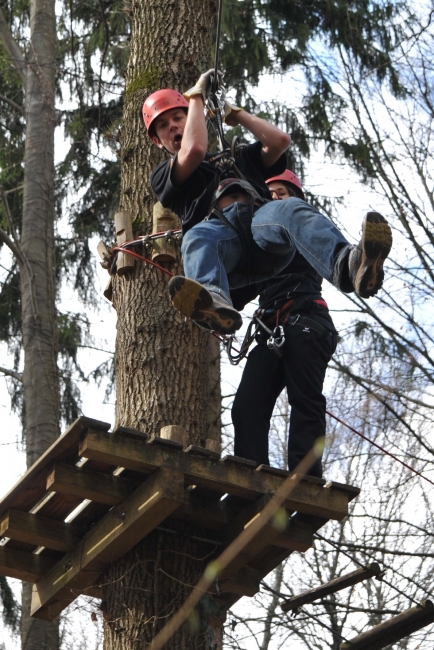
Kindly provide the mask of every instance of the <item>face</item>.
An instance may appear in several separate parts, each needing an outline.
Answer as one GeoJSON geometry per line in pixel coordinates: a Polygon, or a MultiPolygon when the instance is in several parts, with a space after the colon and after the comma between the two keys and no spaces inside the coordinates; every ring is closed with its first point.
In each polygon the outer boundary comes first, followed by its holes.
{"type": "Polygon", "coordinates": [[[187,117],[185,109],[175,108],[166,111],[156,118],[153,124],[154,130],[156,135],[152,135],[152,140],[157,146],[166,148],[172,155],[181,149],[181,143],[187,117]]]}
{"type": "Polygon", "coordinates": [[[216,207],[221,210],[226,207],[236,202],[244,203],[248,203],[249,197],[246,193],[241,190],[236,189],[232,192],[229,192],[223,195],[217,202],[216,207]]]}
{"type": "Polygon", "coordinates": [[[285,183],[278,181],[274,181],[270,183],[269,182],[268,187],[272,196],[273,200],[284,200],[294,196],[296,196],[295,192],[285,183]]]}

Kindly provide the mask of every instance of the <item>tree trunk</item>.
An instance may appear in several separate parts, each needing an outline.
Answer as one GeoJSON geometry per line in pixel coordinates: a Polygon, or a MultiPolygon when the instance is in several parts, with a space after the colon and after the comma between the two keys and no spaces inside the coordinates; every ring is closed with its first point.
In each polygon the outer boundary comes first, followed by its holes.
{"type": "MultiPolygon", "coordinates": [[[[137,263],[132,275],[115,279],[113,301],[118,316],[116,354],[117,398],[116,424],[140,429],[150,434],[158,434],[163,425],[180,425],[186,429],[189,443],[205,447],[208,436],[209,396],[208,368],[209,336],[191,322],[187,322],[172,308],[167,291],[168,277],[155,268],[137,263]]],[[[130,211],[136,228],[140,221],[141,232],[149,232],[155,200],[149,185],[150,174],[163,155],[147,137],[141,116],[142,105],[147,95],[161,87],[171,87],[183,91],[193,84],[200,73],[210,67],[212,44],[212,24],[216,9],[215,2],[199,0],[149,1],[134,0],[131,5],[132,27],[131,55],[127,71],[124,115],[120,138],[122,170],[120,209],[130,211]]],[[[103,580],[103,609],[105,616],[105,633],[104,650],[136,650],[152,640],[156,633],[177,610],[201,575],[216,547],[192,537],[205,537],[202,530],[170,521],[171,532],[157,530],[113,566],[103,580]]],[[[214,613],[212,598],[205,597],[194,618],[177,633],[165,647],[180,650],[214,650],[220,647],[221,632],[213,627],[221,613],[214,613]]],[[[179,262],[169,268],[174,273],[182,272],[179,262]]]]}
{"type": "MultiPolygon", "coordinates": [[[[21,245],[25,260],[20,267],[21,283],[24,360],[23,380],[27,466],[31,466],[59,435],[59,394],[56,335],[54,231],[54,158],[56,25],[54,0],[31,0],[30,5],[30,43],[27,75],[25,113],[26,127],[24,194],[21,245]]],[[[58,622],[48,623],[29,618],[31,585],[23,583],[22,650],[57,650],[59,644],[58,631],[58,622]]]]}

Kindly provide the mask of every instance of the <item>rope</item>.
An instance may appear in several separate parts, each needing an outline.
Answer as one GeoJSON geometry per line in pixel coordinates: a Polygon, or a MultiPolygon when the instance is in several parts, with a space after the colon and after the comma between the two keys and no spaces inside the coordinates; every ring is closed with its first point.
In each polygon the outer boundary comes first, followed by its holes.
{"type": "MultiPolygon", "coordinates": [[[[147,258],[133,251],[127,249],[123,247],[124,246],[114,247],[112,250],[114,251],[126,253],[153,266],[157,268],[168,276],[173,277],[174,275],[173,273],[158,264],[147,258]]],[[[128,244],[132,244],[134,242],[128,242],[128,244]]]]}
{"type": "Polygon", "coordinates": [[[347,423],[342,420],[330,412],[326,411],[327,414],[356,434],[369,443],[374,446],[385,454],[389,456],[398,462],[406,468],[417,475],[421,478],[428,482],[432,485],[434,485],[433,481],[426,477],[417,470],[413,468],[400,459],[396,456],[382,447],[377,443],[370,439],[347,423]]]}

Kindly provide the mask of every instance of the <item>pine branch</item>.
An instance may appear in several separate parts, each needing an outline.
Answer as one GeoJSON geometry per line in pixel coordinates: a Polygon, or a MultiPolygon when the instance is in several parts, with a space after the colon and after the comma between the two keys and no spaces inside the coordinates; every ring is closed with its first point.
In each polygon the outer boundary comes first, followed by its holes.
{"type": "Polygon", "coordinates": [[[6,102],[8,104],[23,115],[24,115],[24,108],[12,100],[1,94],[0,95],[0,101],[6,102]]]}
{"type": "Polygon", "coordinates": [[[22,82],[24,89],[26,89],[27,81],[25,70],[27,64],[20,48],[12,36],[11,32],[3,12],[0,7],[0,40],[2,43],[5,50],[18,73],[22,82]]]}
{"type": "Polygon", "coordinates": [[[4,230],[0,228],[0,239],[11,251],[17,260],[21,267],[24,262],[20,249],[16,246],[9,236],[4,230]]]}
{"type": "Polygon", "coordinates": [[[21,269],[24,267],[27,271],[29,279],[31,299],[33,314],[35,322],[39,322],[39,313],[37,307],[36,295],[35,291],[33,275],[29,261],[27,257],[22,250],[20,241],[14,226],[12,217],[4,188],[0,186],[0,198],[4,206],[6,216],[9,228],[12,234],[13,242],[6,232],[0,229],[0,237],[15,255],[21,269]]]}
{"type": "Polygon", "coordinates": [[[4,374],[5,376],[9,376],[21,382],[23,381],[22,374],[9,369],[4,368],[0,366],[0,372],[4,374]]]}

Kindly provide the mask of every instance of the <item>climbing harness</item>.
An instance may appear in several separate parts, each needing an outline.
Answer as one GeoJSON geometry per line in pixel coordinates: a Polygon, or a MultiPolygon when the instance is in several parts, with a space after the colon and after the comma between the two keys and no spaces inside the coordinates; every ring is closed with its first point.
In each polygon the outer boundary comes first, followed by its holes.
{"type": "MultiPolygon", "coordinates": [[[[223,341],[229,360],[232,365],[238,365],[242,359],[246,356],[251,345],[254,340],[261,336],[268,335],[266,343],[267,347],[271,350],[279,357],[284,357],[283,347],[285,342],[284,325],[288,325],[293,326],[298,324],[315,331],[322,336],[326,334],[330,330],[311,318],[297,314],[291,313],[299,308],[310,296],[304,296],[295,300],[290,300],[278,309],[259,309],[254,312],[243,341],[240,350],[234,353],[233,348],[234,335],[223,341]],[[266,324],[274,319],[274,327],[270,327],[266,324]]],[[[317,303],[327,305],[324,301],[318,299],[317,303]]]]}

